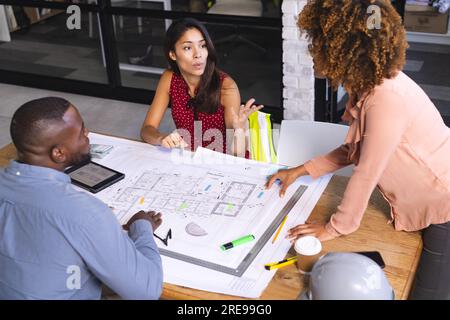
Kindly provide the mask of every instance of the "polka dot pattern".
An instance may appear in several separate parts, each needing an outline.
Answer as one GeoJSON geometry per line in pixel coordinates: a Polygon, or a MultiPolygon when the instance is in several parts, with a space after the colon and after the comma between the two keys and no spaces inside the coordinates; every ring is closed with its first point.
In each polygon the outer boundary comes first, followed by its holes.
{"type": "MultiPolygon", "coordinates": [[[[190,146],[193,151],[196,146],[201,146],[207,148],[209,144],[211,149],[225,153],[226,153],[226,130],[224,110],[223,106],[219,105],[218,110],[213,114],[198,112],[198,121],[200,122],[197,126],[201,123],[201,138],[199,133],[194,136],[195,127],[194,126],[194,114],[193,109],[188,106],[188,102],[190,98],[188,91],[188,86],[183,77],[175,73],[173,73],[171,80],[169,93],[172,107],[172,116],[177,129],[183,129],[189,132],[191,139],[190,146]],[[205,132],[212,129],[214,129],[221,133],[223,143],[222,146],[217,149],[217,142],[215,143],[216,136],[210,131],[205,137],[205,132]]],[[[227,75],[224,73],[220,73],[220,78],[221,84],[227,75]]],[[[188,144],[189,142],[185,139],[188,144]]]]}

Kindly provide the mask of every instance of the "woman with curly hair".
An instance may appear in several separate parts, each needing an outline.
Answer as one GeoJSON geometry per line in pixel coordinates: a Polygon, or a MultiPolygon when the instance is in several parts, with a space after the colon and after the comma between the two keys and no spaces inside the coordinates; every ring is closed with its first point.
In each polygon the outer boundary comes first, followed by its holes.
{"type": "Polygon", "coordinates": [[[412,231],[423,230],[423,250],[411,299],[450,299],[450,133],[437,109],[421,88],[401,71],[405,62],[406,41],[405,32],[401,19],[388,0],[309,0],[299,16],[298,27],[308,35],[316,74],[328,78],[335,89],[342,84],[350,98],[343,117],[350,125],[344,144],[326,155],[317,157],[295,168],[280,171],[271,177],[267,184],[268,189],[278,178],[283,185],[279,195],[284,196],[287,187],[300,176],[309,175],[315,178],[351,164],[356,164],[340,205],[327,223],[306,223],[290,229],[287,237],[293,240],[305,235],[313,235],[324,241],[354,232],[358,228],[372,192],[377,185],[391,207],[391,217],[396,230],[412,231]],[[372,4],[379,11],[381,20],[373,25],[372,4]]]}

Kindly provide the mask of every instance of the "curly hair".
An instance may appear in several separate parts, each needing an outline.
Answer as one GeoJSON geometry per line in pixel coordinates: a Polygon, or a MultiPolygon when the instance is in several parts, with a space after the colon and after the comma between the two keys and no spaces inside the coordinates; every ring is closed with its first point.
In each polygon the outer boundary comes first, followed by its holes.
{"type": "Polygon", "coordinates": [[[309,0],[299,15],[297,24],[301,32],[306,32],[307,38],[311,40],[309,50],[314,60],[316,70],[329,79],[334,90],[341,84],[351,94],[370,92],[374,87],[382,83],[383,79],[395,76],[404,67],[406,50],[408,46],[406,39],[406,33],[399,15],[388,0],[309,0]],[[378,6],[381,17],[381,25],[370,27],[368,20],[373,13],[370,9],[371,5],[378,6]]]}

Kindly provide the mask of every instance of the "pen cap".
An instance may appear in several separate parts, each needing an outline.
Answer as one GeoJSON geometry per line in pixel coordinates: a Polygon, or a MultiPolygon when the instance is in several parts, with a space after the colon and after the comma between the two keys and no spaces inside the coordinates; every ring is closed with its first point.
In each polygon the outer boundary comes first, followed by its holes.
{"type": "Polygon", "coordinates": [[[220,248],[223,250],[227,250],[233,248],[233,244],[230,242],[231,243],[227,243],[221,246],[220,248]]]}

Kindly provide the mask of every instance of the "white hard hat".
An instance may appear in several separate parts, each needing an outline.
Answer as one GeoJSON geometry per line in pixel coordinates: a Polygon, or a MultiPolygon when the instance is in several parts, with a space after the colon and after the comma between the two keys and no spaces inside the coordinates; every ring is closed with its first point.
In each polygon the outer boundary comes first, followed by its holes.
{"type": "Polygon", "coordinates": [[[372,259],[357,253],[328,253],[319,259],[315,264],[311,272],[309,282],[309,289],[303,293],[303,298],[315,300],[394,300],[394,292],[383,271],[372,259]]]}

